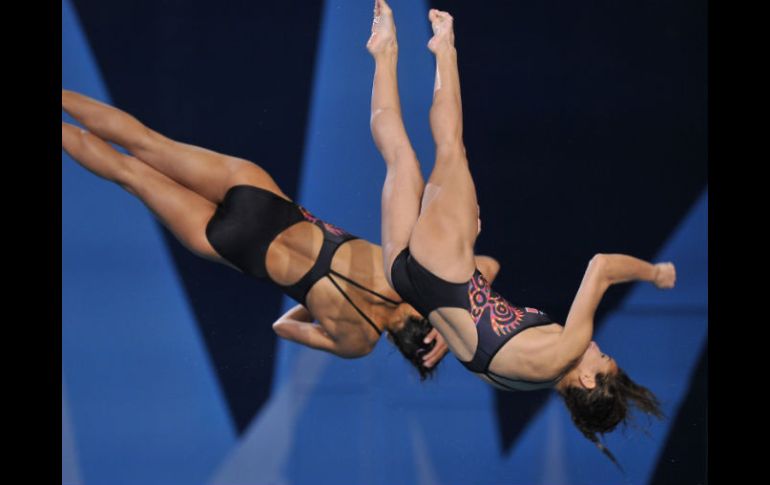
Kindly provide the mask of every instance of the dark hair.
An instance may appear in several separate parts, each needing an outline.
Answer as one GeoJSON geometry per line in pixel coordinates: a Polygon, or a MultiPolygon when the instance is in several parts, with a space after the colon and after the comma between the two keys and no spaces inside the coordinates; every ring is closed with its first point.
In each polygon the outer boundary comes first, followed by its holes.
{"type": "Polygon", "coordinates": [[[435,371],[435,367],[426,367],[423,362],[423,356],[431,350],[436,344],[435,340],[429,344],[425,344],[423,340],[433,328],[427,319],[413,316],[409,316],[400,330],[388,333],[390,339],[400,351],[405,358],[419,371],[421,382],[433,376],[435,371]]]}
{"type": "Polygon", "coordinates": [[[613,431],[621,421],[625,427],[631,420],[629,412],[631,404],[647,415],[660,419],[664,417],[656,396],[648,389],[637,384],[622,370],[618,369],[616,374],[596,373],[596,386],[592,389],[588,389],[578,386],[570,386],[560,392],[571,415],[573,422],[583,435],[597,446],[618,468],[623,469],[612,454],[599,440],[597,434],[603,434],[613,431]]]}

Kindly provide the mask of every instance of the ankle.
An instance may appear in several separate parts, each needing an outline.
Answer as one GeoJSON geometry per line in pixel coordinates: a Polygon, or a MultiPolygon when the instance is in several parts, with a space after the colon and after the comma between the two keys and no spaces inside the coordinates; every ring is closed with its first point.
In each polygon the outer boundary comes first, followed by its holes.
{"type": "Polygon", "coordinates": [[[393,41],[392,43],[386,46],[380,50],[371,54],[376,62],[393,63],[397,62],[398,54],[398,45],[396,41],[393,41]]]}
{"type": "Polygon", "coordinates": [[[457,51],[453,44],[443,43],[435,47],[433,52],[437,59],[444,59],[453,60],[457,58],[457,51]]]}

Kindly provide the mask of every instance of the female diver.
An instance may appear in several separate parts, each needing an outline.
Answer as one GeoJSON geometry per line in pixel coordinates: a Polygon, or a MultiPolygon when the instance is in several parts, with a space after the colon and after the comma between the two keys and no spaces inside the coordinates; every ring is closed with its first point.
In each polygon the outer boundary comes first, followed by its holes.
{"type": "Polygon", "coordinates": [[[375,61],[370,125],[373,138],[388,168],[382,192],[382,251],[386,277],[397,293],[427,318],[444,337],[449,348],[467,369],[502,390],[528,390],[554,388],[563,398],[577,428],[617,464],[613,456],[599,441],[597,435],[609,432],[628,417],[631,403],[646,414],[662,417],[659,403],[651,391],[633,382],[612,357],[602,352],[592,338],[594,313],[609,285],[632,281],[648,281],[660,288],[673,288],[676,268],[670,263],[653,264],[622,254],[596,254],[591,260],[563,325],[537,309],[512,305],[490,287],[490,282],[478,268],[473,251],[480,224],[476,193],[463,144],[461,98],[452,17],[446,12],[431,9],[428,16],[434,33],[427,46],[437,59],[430,123],[436,149],[436,162],[426,186],[402,121],[396,74],[398,48],[392,10],[384,0],[376,0],[372,32],[366,46],[375,61]]]}

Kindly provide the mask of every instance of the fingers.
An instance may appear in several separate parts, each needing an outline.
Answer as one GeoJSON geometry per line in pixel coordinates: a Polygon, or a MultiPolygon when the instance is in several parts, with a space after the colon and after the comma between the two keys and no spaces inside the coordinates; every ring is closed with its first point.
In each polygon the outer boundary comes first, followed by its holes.
{"type": "Polygon", "coordinates": [[[676,271],[675,267],[672,262],[671,264],[670,262],[666,265],[670,268],[670,272],[671,274],[669,284],[671,288],[674,287],[676,280],[676,271]]]}
{"type": "Polygon", "coordinates": [[[674,265],[670,262],[666,262],[664,263],[657,263],[656,268],[655,285],[662,289],[667,289],[675,287],[676,277],[676,270],[674,265]]]}
{"type": "Polygon", "coordinates": [[[423,364],[429,368],[434,367],[448,351],[448,347],[443,338],[435,328],[425,337],[424,341],[427,345],[435,340],[435,344],[429,353],[423,356],[423,364]]]}
{"type": "Polygon", "coordinates": [[[437,343],[435,347],[427,354],[423,358],[423,363],[426,367],[431,368],[435,366],[443,357],[447,353],[448,349],[447,345],[444,343],[437,343]]]}
{"type": "Polygon", "coordinates": [[[426,336],[423,341],[425,344],[429,344],[439,336],[438,332],[434,327],[426,336]]]}

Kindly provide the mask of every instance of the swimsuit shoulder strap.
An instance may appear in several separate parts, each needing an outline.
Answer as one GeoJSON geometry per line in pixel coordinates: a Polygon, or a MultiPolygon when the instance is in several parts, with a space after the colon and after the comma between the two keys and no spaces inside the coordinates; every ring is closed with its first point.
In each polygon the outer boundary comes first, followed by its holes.
{"type": "Polygon", "coordinates": [[[336,288],[342,295],[371,327],[376,331],[379,336],[383,333],[379,328],[353,301],[350,297],[342,288],[338,283],[332,276],[332,274],[339,276],[347,281],[349,281],[360,288],[368,290],[368,289],[342,276],[338,273],[331,270],[327,276],[327,277],[333,284],[336,288]]]}

